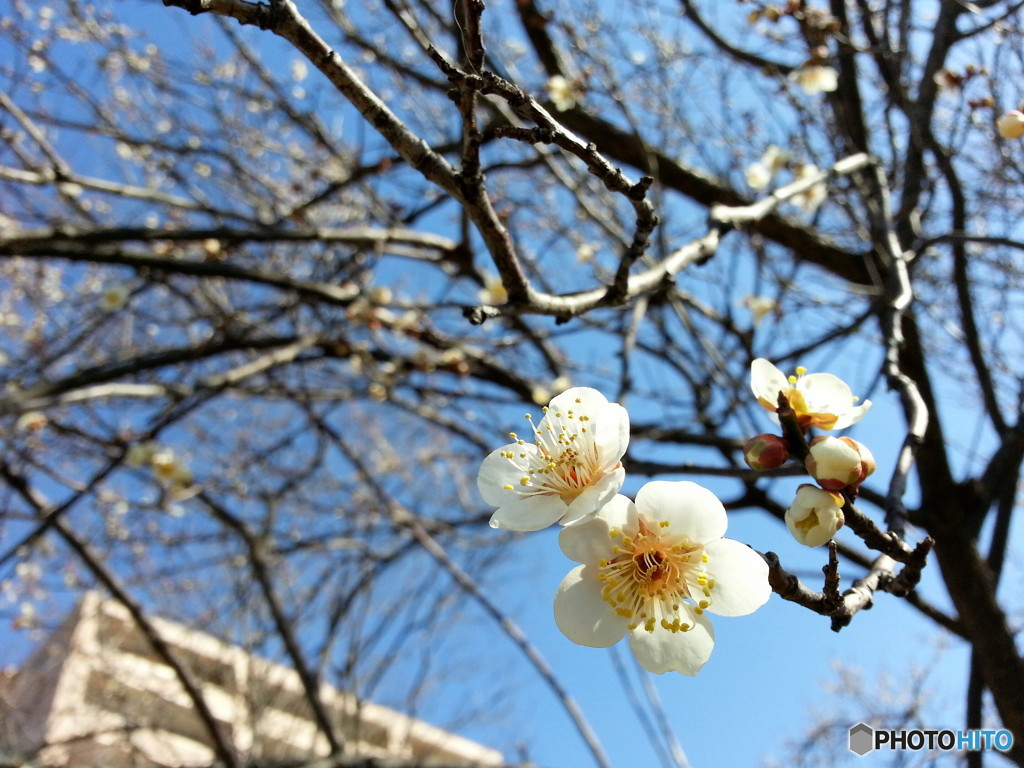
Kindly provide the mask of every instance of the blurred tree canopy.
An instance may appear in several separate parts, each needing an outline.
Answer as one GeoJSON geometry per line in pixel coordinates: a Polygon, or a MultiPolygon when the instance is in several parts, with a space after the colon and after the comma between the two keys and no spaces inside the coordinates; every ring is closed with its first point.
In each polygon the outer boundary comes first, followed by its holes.
{"type": "MultiPolygon", "coordinates": [[[[981,727],[985,710],[1018,738],[1010,759],[1024,766],[1024,663],[1016,639],[1021,609],[999,585],[1004,565],[1020,557],[1017,491],[1024,451],[1023,144],[1000,136],[996,120],[1019,106],[1024,70],[1023,3],[1012,0],[714,0],[491,0],[162,0],[0,0],[0,351],[2,355],[0,561],[12,619],[31,626],[48,596],[98,585],[137,610],[183,617],[296,667],[313,699],[320,678],[372,698],[396,652],[422,659],[423,676],[442,674],[447,661],[429,640],[472,605],[491,616],[493,633],[513,632],[490,574],[515,535],[491,530],[474,482],[480,462],[530,410],[571,385],[593,386],[628,408],[633,426],[625,466],[630,477],[686,477],[714,485],[728,508],[783,517],[802,467],[755,473],[743,462],[743,441],[770,426],[750,390],[751,360],[836,373],[876,406],[856,432],[880,461],[854,501],[835,551],[815,550],[810,574],[769,556],[774,591],[843,626],[874,600],[904,600],[973,650],[965,727],[981,727]],[[822,580],[812,569],[837,561],[860,582],[822,580]],[[922,568],[941,575],[942,591],[915,590],[922,568]]],[[[228,766],[245,764],[225,743],[219,756],[228,766]]],[[[763,553],[782,543],[747,541],[763,553]]]]}

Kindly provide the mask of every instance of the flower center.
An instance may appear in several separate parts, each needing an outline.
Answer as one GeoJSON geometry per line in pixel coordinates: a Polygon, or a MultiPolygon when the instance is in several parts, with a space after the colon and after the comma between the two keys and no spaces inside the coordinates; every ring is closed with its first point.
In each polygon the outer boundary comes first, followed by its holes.
{"type": "Polygon", "coordinates": [[[803,519],[793,522],[796,528],[806,534],[818,526],[820,523],[818,509],[813,507],[803,519]]]}
{"type": "Polygon", "coordinates": [[[599,578],[603,583],[601,596],[621,616],[630,620],[629,629],[640,627],[652,632],[657,625],[671,632],[689,631],[693,625],[682,618],[686,600],[689,608],[699,614],[710,605],[714,579],[705,571],[708,557],[701,546],[692,544],[686,537],[671,535],[669,521],[662,521],[651,527],[641,518],[636,536],[629,536],[615,528],[609,533],[614,542],[611,559],[601,559],[599,578]]]}
{"type": "MultiPolygon", "coordinates": [[[[534,425],[531,414],[525,414],[534,434],[539,454],[531,455],[523,452],[507,451],[504,456],[516,464],[523,474],[519,481],[524,495],[556,495],[568,505],[586,489],[607,473],[600,465],[592,434],[588,429],[590,417],[574,409],[552,411],[544,407],[544,417],[539,425],[534,425]]],[[[509,435],[519,445],[525,445],[525,441],[514,432],[509,435]]]]}

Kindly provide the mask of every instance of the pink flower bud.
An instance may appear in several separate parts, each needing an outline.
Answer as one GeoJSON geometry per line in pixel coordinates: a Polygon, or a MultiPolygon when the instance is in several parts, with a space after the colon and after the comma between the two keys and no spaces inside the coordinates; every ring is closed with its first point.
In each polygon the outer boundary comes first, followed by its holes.
{"type": "Polygon", "coordinates": [[[785,440],[779,436],[766,433],[762,433],[748,440],[744,446],[744,458],[747,464],[753,469],[759,471],[771,470],[781,467],[789,458],[788,448],[785,440]]]}
{"type": "Polygon", "coordinates": [[[809,453],[805,460],[805,466],[821,487],[830,491],[839,491],[851,485],[857,484],[863,479],[861,455],[848,439],[823,436],[814,439],[810,444],[809,453]]]}

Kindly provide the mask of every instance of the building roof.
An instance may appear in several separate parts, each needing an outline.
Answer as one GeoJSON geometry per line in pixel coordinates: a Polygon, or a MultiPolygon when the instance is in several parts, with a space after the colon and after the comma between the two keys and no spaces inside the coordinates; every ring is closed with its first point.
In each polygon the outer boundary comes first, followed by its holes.
{"type": "MultiPolygon", "coordinates": [[[[103,766],[111,768],[202,767],[218,762],[209,720],[202,717],[176,671],[156,649],[123,605],[91,591],[17,672],[0,682],[0,745],[8,755],[21,755],[48,766],[103,766]]],[[[330,750],[296,670],[267,660],[209,635],[169,620],[153,618],[148,621],[202,697],[211,718],[239,758],[239,764],[250,766],[294,764],[327,757],[330,750]]],[[[501,753],[389,708],[374,704],[325,684],[319,687],[319,697],[339,740],[345,743],[345,757],[322,761],[323,768],[351,764],[354,757],[365,765],[504,765],[501,753]]]]}

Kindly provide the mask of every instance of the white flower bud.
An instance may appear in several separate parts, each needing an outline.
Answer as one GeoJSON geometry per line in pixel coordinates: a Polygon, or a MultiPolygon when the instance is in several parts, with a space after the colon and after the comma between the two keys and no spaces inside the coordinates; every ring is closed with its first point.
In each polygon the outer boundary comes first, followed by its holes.
{"type": "Polygon", "coordinates": [[[838,73],[833,67],[813,65],[794,70],[790,75],[790,79],[802,88],[806,94],[811,95],[819,93],[836,91],[838,84],[838,73]]]}
{"type": "Polygon", "coordinates": [[[832,491],[839,491],[848,486],[858,483],[863,479],[861,455],[855,447],[845,440],[829,436],[817,437],[811,442],[809,454],[805,460],[805,465],[808,471],[823,488],[832,491]]]}
{"type": "Polygon", "coordinates": [[[821,546],[833,538],[838,530],[844,523],[842,508],[843,500],[839,495],[805,483],[798,488],[795,499],[785,514],[785,521],[791,533],[799,543],[812,547],[821,546]]]}
{"type": "Polygon", "coordinates": [[[29,411],[22,414],[16,421],[15,428],[16,432],[38,432],[44,428],[48,423],[48,419],[46,415],[39,411],[29,411]]]}
{"type": "Polygon", "coordinates": [[[1000,136],[1005,139],[1018,139],[1024,137],[1024,113],[1018,110],[1013,110],[998,118],[996,122],[996,127],[1000,136]]]}
{"type": "Polygon", "coordinates": [[[772,171],[761,162],[754,162],[745,169],[745,180],[748,186],[754,190],[761,190],[767,187],[771,181],[772,177],[772,171]]]}

